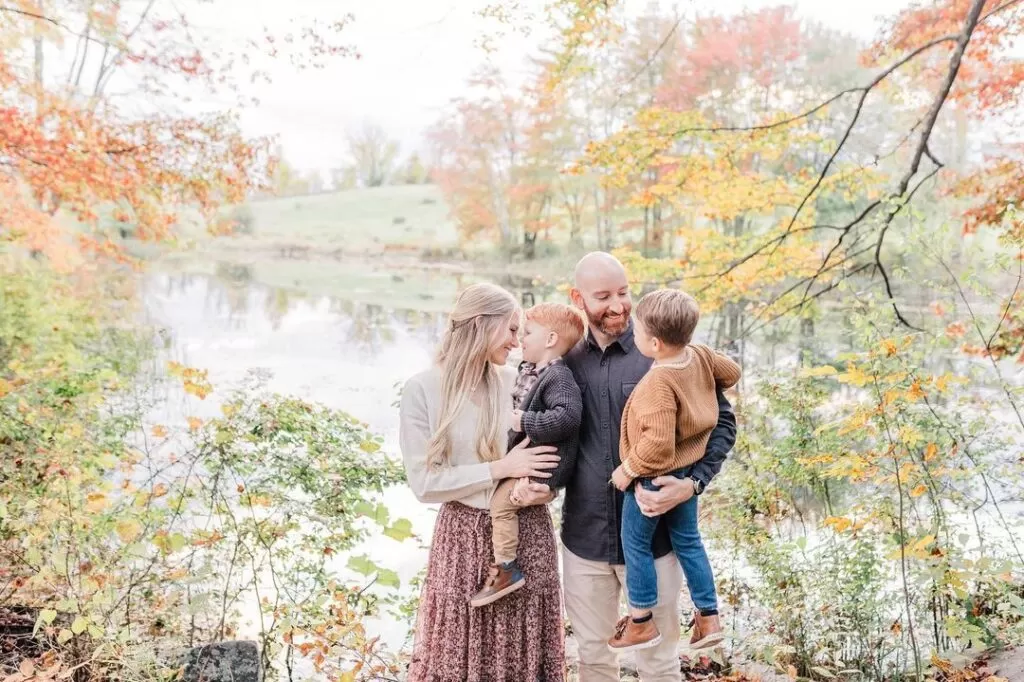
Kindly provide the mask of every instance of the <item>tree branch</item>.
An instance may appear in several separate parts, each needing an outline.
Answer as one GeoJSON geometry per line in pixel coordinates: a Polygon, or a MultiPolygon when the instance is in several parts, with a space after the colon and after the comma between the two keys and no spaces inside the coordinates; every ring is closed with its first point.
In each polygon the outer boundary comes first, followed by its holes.
{"type": "Polygon", "coordinates": [[[51,17],[36,13],[8,6],[0,6],[0,12],[6,12],[49,23],[83,40],[99,43],[104,42],[85,34],[80,34],[61,22],[51,17]]]}
{"type": "Polygon", "coordinates": [[[898,320],[905,326],[916,331],[924,331],[909,323],[898,308],[888,274],[881,259],[881,251],[886,234],[895,217],[910,201],[923,184],[936,175],[943,165],[939,164],[932,171],[919,181],[907,196],[896,208],[888,213],[884,221],[877,240],[874,256],[874,263],[883,278],[886,292],[898,320]]]}

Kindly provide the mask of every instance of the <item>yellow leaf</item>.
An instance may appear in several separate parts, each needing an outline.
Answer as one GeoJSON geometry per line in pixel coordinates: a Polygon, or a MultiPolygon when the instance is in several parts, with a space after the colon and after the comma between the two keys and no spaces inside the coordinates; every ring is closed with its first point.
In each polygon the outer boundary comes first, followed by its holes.
{"type": "Polygon", "coordinates": [[[168,493],[168,486],[163,483],[159,483],[153,488],[152,495],[155,499],[161,497],[168,493]]]}
{"type": "Polygon", "coordinates": [[[829,517],[824,520],[824,525],[832,527],[836,532],[840,533],[852,527],[853,523],[850,519],[843,517],[829,517]]]}
{"type": "Polygon", "coordinates": [[[188,423],[190,431],[197,431],[202,427],[203,423],[202,419],[195,417],[188,417],[188,423]]]}
{"type": "Polygon", "coordinates": [[[919,497],[927,492],[927,486],[923,484],[920,484],[914,488],[910,493],[912,497],[919,497]]]}
{"type": "Polygon", "coordinates": [[[930,443],[925,448],[924,458],[925,462],[934,460],[938,454],[938,446],[934,443],[930,443]]]}
{"type": "Polygon", "coordinates": [[[800,371],[800,377],[812,377],[829,376],[838,374],[836,368],[830,365],[821,366],[812,368],[805,368],[800,371]]]}
{"type": "Polygon", "coordinates": [[[847,372],[837,376],[838,380],[843,383],[851,384],[855,386],[862,387],[868,384],[871,380],[871,376],[870,376],[858,368],[850,365],[847,372]]]}
{"type": "Polygon", "coordinates": [[[116,531],[121,540],[126,543],[130,543],[136,539],[141,531],[141,526],[136,520],[123,520],[116,525],[116,531]]]}
{"type": "Polygon", "coordinates": [[[106,508],[108,501],[106,494],[101,492],[95,492],[89,494],[87,497],[86,509],[91,512],[97,513],[106,508]]]}
{"type": "Polygon", "coordinates": [[[168,435],[168,431],[165,426],[159,425],[155,425],[151,431],[154,437],[160,438],[164,438],[168,435]]]}

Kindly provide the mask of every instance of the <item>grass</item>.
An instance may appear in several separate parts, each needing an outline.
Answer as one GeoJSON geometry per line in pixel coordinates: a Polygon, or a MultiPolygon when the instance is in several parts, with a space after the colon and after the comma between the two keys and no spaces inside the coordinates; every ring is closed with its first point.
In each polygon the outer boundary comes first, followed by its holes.
{"type": "Polygon", "coordinates": [[[433,185],[402,185],[254,201],[249,206],[253,216],[253,233],[212,240],[209,247],[228,246],[234,249],[264,245],[285,244],[328,250],[341,248],[347,252],[384,250],[397,245],[413,247],[421,251],[426,248],[445,249],[457,246],[456,228],[448,216],[448,209],[438,188],[433,185]]]}

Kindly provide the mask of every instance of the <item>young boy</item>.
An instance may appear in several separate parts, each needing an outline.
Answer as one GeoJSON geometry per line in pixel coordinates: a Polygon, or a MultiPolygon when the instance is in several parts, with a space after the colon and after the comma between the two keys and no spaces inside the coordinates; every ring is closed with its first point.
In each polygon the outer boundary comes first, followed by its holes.
{"type": "MultiPolygon", "coordinates": [[[[733,360],[704,346],[690,343],[699,319],[699,308],[694,298],[679,290],[654,291],[641,299],[635,310],[635,344],[642,354],[656,361],[628,398],[623,414],[620,444],[620,466],[613,472],[612,483],[626,493],[622,514],[622,537],[630,615],[622,619],[609,643],[610,650],[620,652],[651,648],[660,643],[661,637],[650,610],[658,603],[657,582],[651,541],[660,517],[646,517],[639,509],[633,486],[638,484],[649,490],[657,490],[650,480],[664,474],[684,478],[703,455],[710,434],[718,419],[716,387],[728,388],[739,382],[740,368],[733,360]]],[[[673,548],[685,574],[690,594],[696,609],[690,651],[712,648],[723,640],[712,570],[697,527],[697,496],[665,513],[673,548]]]]}
{"type": "MultiPolygon", "coordinates": [[[[554,445],[558,447],[559,463],[549,478],[536,480],[556,490],[565,486],[574,469],[579,447],[578,432],[582,418],[582,396],[571,372],[562,361],[561,357],[578,343],[585,331],[581,316],[567,304],[542,303],[527,310],[522,341],[523,362],[513,395],[514,408],[508,448],[514,447],[527,436],[534,445],[554,445]]],[[[518,508],[511,496],[516,483],[516,479],[505,479],[497,488],[492,498],[491,511],[495,563],[491,568],[483,588],[471,600],[471,606],[480,607],[492,603],[524,586],[525,580],[516,559],[518,547],[518,508]]]]}

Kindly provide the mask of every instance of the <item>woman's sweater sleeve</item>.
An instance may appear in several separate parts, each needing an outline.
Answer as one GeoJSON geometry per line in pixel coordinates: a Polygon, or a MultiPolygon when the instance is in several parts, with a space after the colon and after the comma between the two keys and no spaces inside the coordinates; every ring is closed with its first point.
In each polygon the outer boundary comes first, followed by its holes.
{"type": "Polygon", "coordinates": [[[458,500],[486,489],[493,483],[488,462],[456,465],[443,465],[427,466],[427,448],[432,434],[428,415],[426,391],[420,382],[411,379],[403,389],[400,408],[399,442],[408,484],[419,501],[425,503],[440,503],[458,500]]]}

